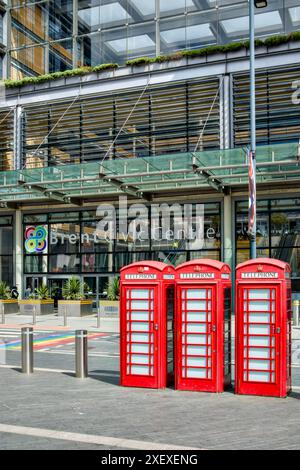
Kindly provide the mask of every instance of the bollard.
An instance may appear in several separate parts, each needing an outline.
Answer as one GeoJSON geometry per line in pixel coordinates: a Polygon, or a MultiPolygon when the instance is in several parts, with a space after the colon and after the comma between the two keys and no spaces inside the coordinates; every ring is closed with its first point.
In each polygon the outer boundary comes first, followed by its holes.
{"type": "Polygon", "coordinates": [[[2,324],[5,324],[5,314],[4,305],[1,301],[1,310],[2,320],[2,324]]]}
{"type": "Polygon", "coordinates": [[[64,320],[64,326],[67,326],[67,308],[68,307],[64,306],[64,312],[63,316],[64,320]]]}
{"type": "Polygon", "coordinates": [[[34,326],[36,323],[36,305],[33,305],[33,322],[32,322],[34,326]]]}
{"type": "Polygon", "coordinates": [[[97,327],[99,330],[100,326],[100,305],[97,310],[97,327]]]}
{"type": "Polygon", "coordinates": [[[88,377],[88,347],[87,338],[88,334],[87,330],[76,330],[75,335],[75,355],[76,369],[75,374],[77,378],[84,378],[88,377]]]}
{"type": "Polygon", "coordinates": [[[22,344],[22,373],[29,374],[33,373],[33,328],[29,327],[24,327],[26,328],[22,328],[21,332],[22,344]]]}
{"type": "Polygon", "coordinates": [[[298,300],[294,300],[293,305],[293,325],[295,326],[299,326],[299,319],[300,301],[298,300]]]}

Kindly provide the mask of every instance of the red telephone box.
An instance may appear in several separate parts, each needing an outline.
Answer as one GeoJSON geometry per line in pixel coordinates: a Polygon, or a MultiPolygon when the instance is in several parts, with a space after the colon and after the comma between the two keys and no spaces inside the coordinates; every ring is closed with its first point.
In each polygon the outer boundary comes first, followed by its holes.
{"type": "Polygon", "coordinates": [[[248,261],[237,266],[236,273],[236,322],[235,345],[235,392],[239,394],[247,394],[269,396],[285,397],[291,388],[291,281],[290,277],[291,267],[286,263],[275,259],[261,258],[254,260],[248,261]]]}
{"type": "Polygon", "coordinates": [[[120,357],[121,385],[125,386],[155,388],[165,388],[168,380],[173,373],[173,329],[175,276],[173,267],[160,262],[146,261],[132,264],[121,269],[120,321],[121,333],[121,353],[120,357]]]}
{"type": "Polygon", "coordinates": [[[231,378],[230,324],[231,320],[231,278],[229,265],[215,260],[201,259],[182,264],[176,268],[176,286],[177,284],[175,327],[176,342],[175,346],[175,388],[183,390],[193,390],[211,392],[223,392],[225,385],[230,384],[231,378]]]}

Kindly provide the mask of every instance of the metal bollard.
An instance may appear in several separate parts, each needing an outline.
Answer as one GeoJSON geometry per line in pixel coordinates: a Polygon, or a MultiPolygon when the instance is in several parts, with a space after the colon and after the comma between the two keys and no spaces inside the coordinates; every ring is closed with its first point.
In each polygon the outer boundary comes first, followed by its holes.
{"type": "Polygon", "coordinates": [[[299,326],[299,315],[300,305],[300,301],[296,300],[294,300],[293,305],[293,325],[295,326],[299,326]]]}
{"type": "Polygon", "coordinates": [[[33,322],[32,320],[33,325],[36,325],[36,305],[33,305],[33,322]]]}
{"type": "Polygon", "coordinates": [[[5,312],[4,305],[1,301],[1,310],[2,320],[2,324],[5,324],[5,312]]]}
{"type": "Polygon", "coordinates": [[[76,330],[75,335],[75,355],[76,369],[75,373],[76,377],[82,379],[88,377],[88,342],[87,340],[88,334],[87,330],[76,330]]]}
{"type": "Polygon", "coordinates": [[[100,315],[100,305],[97,310],[97,327],[99,330],[100,326],[100,320],[101,322],[100,315]]]}
{"type": "Polygon", "coordinates": [[[67,308],[68,307],[64,306],[64,312],[63,316],[64,320],[64,326],[67,326],[67,308]]]}
{"type": "Polygon", "coordinates": [[[31,327],[24,327],[26,328],[22,328],[21,332],[22,344],[22,373],[29,374],[33,373],[33,328],[31,327]]]}

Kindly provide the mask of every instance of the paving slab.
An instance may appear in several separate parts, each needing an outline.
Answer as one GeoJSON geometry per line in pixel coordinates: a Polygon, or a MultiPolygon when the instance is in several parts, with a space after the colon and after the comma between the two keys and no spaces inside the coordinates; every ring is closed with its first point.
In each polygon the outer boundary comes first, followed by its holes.
{"type": "MultiPolygon", "coordinates": [[[[82,380],[74,378],[72,374],[61,374],[37,371],[31,376],[25,376],[17,371],[3,368],[0,372],[0,382],[6,386],[0,388],[0,424],[38,428],[61,432],[68,432],[104,436],[112,438],[127,439],[178,446],[206,449],[300,449],[300,431],[299,408],[300,393],[294,392],[286,399],[269,398],[252,396],[237,396],[232,393],[214,394],[175,391],[171,389],[161,390],[137,389],[125,388],[118,386],[119,375],[117,370],[95,370],[88,379],[82,380]]],[[[37,440],[36,445],[28,436],[24,436],[24,441],[20,437],[13,437],[12,445],[21,446],[28,442],[32,448],[43,448],[44,442],[37,440]]],[[[1,434],[0,449],[9,447],[9,438],[5,435],[3,441],[1,434]]],[[[76,443],[72,444],[68,443],[67,448],[76,448],[76,443]]],[[[56,446],[51,441],[50,446],[56,446]]]]}

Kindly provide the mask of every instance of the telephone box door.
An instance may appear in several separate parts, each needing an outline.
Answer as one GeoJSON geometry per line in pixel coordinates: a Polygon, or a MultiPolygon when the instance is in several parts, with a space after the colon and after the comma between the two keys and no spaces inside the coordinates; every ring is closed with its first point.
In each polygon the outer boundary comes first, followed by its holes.
{"type": "Polygon", "coordinates": [[[238,355],[237,360],[239,369],[237,377],[238,382],[237,389],[239,393],[252,393],[264,395],[277,395],[280,386],[279,382],[280,378],[280,339],[281,334],[280,315],[280,300],[278,297],[280,293],[280,286],[266,284],[262,286],[240,287],[239,300],[239,312],[238,339],[238,355]]]}
{"type": "Polygon", "coordinates": [[[122,294],[126,300],[123,305],[127,312],[122,312],[122,321],[126,323],[122,325],[122,330],[126,336],[126,340],[121,338],[122,347],[126,348],[126,351],[122,351],[123,358],[126,357],[122,367],[126,369],[122,371],[123,383],[121,385],[154,388],[158,388],[158,328],[159,322],[157,304],[157,295],[158,287],[154,285],[149,285],[145,286],[122,286],[122,294]]]}
{"type": "Polygon", "coordinates": [[[191,390],[199,388],[199,378],[201,381],[201,390],[211,391],[215,389],[216,377],[216,362],[217,358],[216,349],[216,295],[215,286],[211,285],[194,286],[179,286],[179,304],[177,324],[177,353],[178,361],[177,380],[179,388],[185,388],[191,390]]]}

